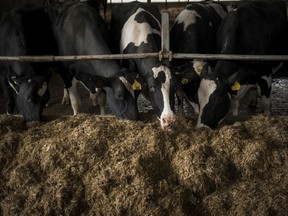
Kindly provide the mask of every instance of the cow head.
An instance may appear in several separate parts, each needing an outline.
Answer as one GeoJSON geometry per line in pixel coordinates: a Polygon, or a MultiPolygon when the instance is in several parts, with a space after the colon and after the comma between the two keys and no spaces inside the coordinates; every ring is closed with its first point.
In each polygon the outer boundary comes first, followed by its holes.
{"type": "Polygon", "coordinates": [[[174,110],[175,101],[174,97],[176,92],[177,85],[177,81],[174,75],[171,74],[170,68],[164,65],[160,65],[158,66],[154,66],[151,71],[147,73],[145,79],[146,79],[146,83],[149,93],[151,100],[151,102],[156,114],[160,121],[162,129],[168,131],[172,130],[172,128],[176,121],[176,116],[174,110]]]}
{"type": "Polygon", "coordinates": [[[176,67],[173,68],[173,70],[176,75],[178,81],[181,85],[181,89],[182,88],[187,98],[194,109],[195,113],[199,114],[199,112],[198,89],[200,84],[200,75],[206,63],[205,61],[201,60],[195,60],[184,63],[180,66],[176,67]]]}
{"type": "Polygon", "coordinates": [[[238,76],[239,72],[233,74],[227,78],[220,78],[213,73],[212,72],[210,66],[206,65],[201,75],[201,80],[200,85],[198,90],[198,94],[200,110],[197,123],[196,128],[206,127],[211,129],[215,129],[221,121],[225,118],[229,111],[231,99],[231,95],[236,94],[240,88],[240,83],[243,80],[241,76],[238,76]]]}
{"type": "Polygon", "coordinates": [[[107,103],[112,112],[117,116],[124,119],[137,120],[138,118],[137,96],[139,95],[131,80],[134,82],[138,82],[136,76],[136,74],[132,73],[127,73],[126,69],[123,69],[120,74],[112,78],[106,78],[94,76],[91,76],[90,79],[98,88],[104,88],[106,92],[107,96],[107,103]]]}
{"type": "Polygon", "coordinates": [[[17,103],[20,113],[22,114],[25,121],[40,121],[42,116],[43,108],[49,100],[50,98],[50,93],[48,89],[48,81],[49,77],[45,75],[43,76],[35,76],[28,79],[24,79],[24,80],[17,77],[13,77],[14,82],[15,82],[19,85],[19,89],[17,97],[17,103]]]}

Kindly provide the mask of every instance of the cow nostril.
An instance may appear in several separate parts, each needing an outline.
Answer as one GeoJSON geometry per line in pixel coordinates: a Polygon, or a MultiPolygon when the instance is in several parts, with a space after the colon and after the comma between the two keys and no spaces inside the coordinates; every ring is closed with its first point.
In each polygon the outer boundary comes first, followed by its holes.
{"type": "Polygon", "coordinates": [[[30,104],[32,101],[32,97],[27,97],[27,100],[30,104]]]}
{"type": "Polygon", "coordinates": [[[124,98],[122,94],[118,94],[117,97],[118,100],[124,100],[124,98]]]}
{"type": "Polygon", "coordinates": [[[177,120],[175,115],[168,115],[161,118],[161,127],[165,130],[170,131],[172,130],[174,125],[175,125],[175,123],[177,120]]]}
{"type": "Polygon", "coordinates": [[[167,124],[168,122],[166,118],[163,118],[162,122],[164,123],[162,124],[167,124]]]}

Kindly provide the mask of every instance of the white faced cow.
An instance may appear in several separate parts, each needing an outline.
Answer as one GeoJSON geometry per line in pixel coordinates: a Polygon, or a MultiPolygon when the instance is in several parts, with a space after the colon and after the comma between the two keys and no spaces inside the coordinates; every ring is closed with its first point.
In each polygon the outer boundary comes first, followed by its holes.
{"type": "MultiPolygon", "coordinates": [[[[281,1],[264,1],[246,1],[239,3],[239,5],[225,17],[218,31],[217,35],[219,51],[222,54],[257,54],[259,55],[288,54],[288,28],[285,2],[281,1]]],[[[256,84],[259,86],[262,106],[265,114],[269,114],[270,110],[270,100],[272,67],[274,67],[277,62],[233,61],[221,61],[217,62],[214,71],[204,70],[201,74],[202,77],[198,93],[200,108],[200,112],[197,124],[197,127],[203,127],[216,128],[218,124],[222,121],[227,114],[231,106],[233,115],[238,115],[238,109],[239,99],[243,97],[249,88],[256,84]]]]}
{"type": "MultiPolygon", "coordinates": [[[[125,53],[139,53],[160,52],[161,38],[160,12],[154,5],[137,2],[129,3],[113,7],[111,26],[111,35],[114,37],[115,47],[118,47],[118,52],[125,53]]],[[[174,96],[176,89],[176,81],[168,66],[160,62],[158,58],[147,58],[143,59],[133,59],[129,60],[129,66],[131,70],[137,70],[145,82],[148,89],[153,107],[161,123],[161,127],[165,130],[171,130],[176,120],[176,116],[174,112],[174,96]]]]}
{"type": "MultiPolygon", "coordinates": [[[[186,53],[209,54],[216,53],[216,36],[217,30],[222,20],[227,14],[227,10],[225,6],[219,3],[209,2],[199,2],[187,5],[179,14],[176,18],[174,23],[170,31],[170,44],[171,50],[175,53],[186,53]]],[[[195,113],[199,113],[198,97],[197,92],[200,82],[200,74],[202,69],[207,62],[202,59],[182,60],[184,59],[174,59],[172,62],[173,66],[178,67],[179,79],[183,90],[188,101],[194,109],[195,113]]],[[[179,98],[179,90],[177,91],[178,101],[178,113],[183,114],[183,99],[179,98]]]]}

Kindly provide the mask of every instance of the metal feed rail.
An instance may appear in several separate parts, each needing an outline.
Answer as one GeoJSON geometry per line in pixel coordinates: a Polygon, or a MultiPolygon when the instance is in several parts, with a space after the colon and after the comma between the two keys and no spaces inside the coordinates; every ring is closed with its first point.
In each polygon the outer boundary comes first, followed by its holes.
{"type": "Polygon", "coordinates": [[[169,21],[170,19],[169,12],[165,11],[162,14],[162,18],[161,39],[162,37],[161,46],[161,51],[153,53],[146,53],[124,54],[118,54],[96,55],[81,55],[59,56],[54,56],[48,55],[44,56],[0,56],[0,61],[8,61],[31,62],[49,62],[72,61],[81,61],[104,60],[112,60],[144,58],[157,57],[162,61],[170,61],[173,59],[196,59],[219,60],[243,60],[266,61],[288,61],[288,55],[246,55],[224,54],[200,54],[178,53],[173,53],[170,51],[170,34],[169,21]]]}

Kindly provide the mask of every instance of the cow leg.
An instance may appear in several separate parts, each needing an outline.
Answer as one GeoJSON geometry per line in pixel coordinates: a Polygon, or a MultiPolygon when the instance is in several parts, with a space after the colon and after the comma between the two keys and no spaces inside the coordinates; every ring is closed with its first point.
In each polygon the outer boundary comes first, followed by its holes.
{"type": "Polygon", "coordinates": [[[93,106],[95,106],[99,105],[100,107],[100,113],[101,115],[105,115],[107,113],[106,110],[106,94],[101,90],[103,89],[100,89],[96,88],[96,93],[94,93],[90,92],[90,99],[92,103],[93,106]]]}
{"type": "Polygon", "coordinates": [[[258,97],[257,85],[253,86],[250,90],[248,100],[248,106],[252,108],[256,108],[257,107],[258,97]]]}
{"type": "Polygon", "coordinates": [[[68,92],[67,88],[64,87],[63,96],[61,103],[63,105],[69,105],[70,103],[69,95],[68,92]]]}
{"type": "Polygon", "coordinates": [[[89,92],[90,95],[90,99],[93,106],[97,106],[98,105],[97,98],[97,93],[93,93],[89,92]]]}
{"type": "Polygon", "coordinates": [[[264,95],[262,95],[261,98],[261,104],[264,111],[265,116],[266,115],[270,115],[270,109],[271,105],[270,98],[264,95]]]}
{"type": "Polygon", "coordinates": [[[70,100],[69,95],[68,88],[72,86],[73,74],[75,74],[71,71],[64,69],[62,65],[57,65],[60,67],[57,70],[57,72],[63,80],[64,84],[63,96],[61,102],[62,105],[68,105],[70,104],[70,100]]]}
{"type": "Polygon", "coordinates": [[[269,78],[268,76],[265,76],[261,77],[261,79],[259,83],[261,98],[261,105],[263,109],[265,115],[269,115],[270,113],[271,104],[270,99],[271,89],[272,83],[272,79],[270,74],[269,78]]]}
{"type": "Polygon", "coordinates": [[[107,113],[106,106],[106,95],[101,89],[100,92],[97,93],[97,97],[98,101],[97,101],[100,107],[100,113],[101,115],[105,115],[107,113]]]}
{"type": "Polygon", "coordinates": [[[81,104],[79,95],[77,89],[77,81],[74,77],[72,81],[72,85],[71,87],[67,89],[69,94],[70,99],[72,108],[73,110],[73,114],[76,115],[79,113],[80,104],[81,104]]]}
{"type": "Polygon", "coordinates": [[[9,84],[7,80],[8,79],[2,78],[1,79],[1,83],[4,94],[7,102],[6,103],[6,110],[7,114],[12,114],[15,108],[15,101],[13,93],[13,90],[9,84]]]}
{"type": "Polygon", "coordinates": [[[231,99],[231,103],[230,101],[231,105],[231,109],[232,113],[233,116],[237,116],[238,114],[239,103],[239,99],[232,96],[231,99]]]}
{"type": "Polygon", "coordinates": [[[252,86],[253,85],[247,85],[243,84],[245,85],[241,85],[241,87],[238,91],[236,95],[232,95],[231,97],[230,106],[231,106],[230,108],[232,112],[233,117],[238,115],[239,105],[239,100],[245,96],[248,91],[252,86]]]}

